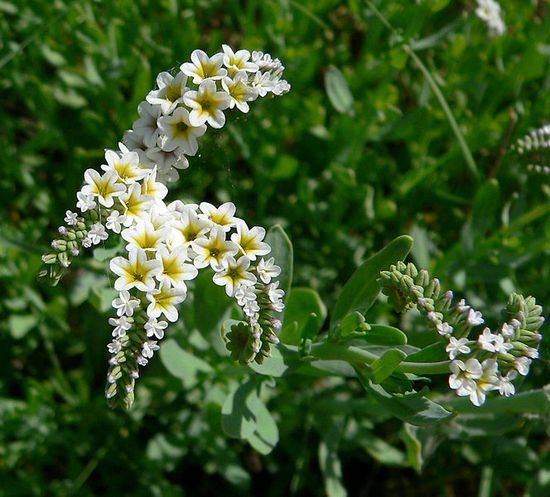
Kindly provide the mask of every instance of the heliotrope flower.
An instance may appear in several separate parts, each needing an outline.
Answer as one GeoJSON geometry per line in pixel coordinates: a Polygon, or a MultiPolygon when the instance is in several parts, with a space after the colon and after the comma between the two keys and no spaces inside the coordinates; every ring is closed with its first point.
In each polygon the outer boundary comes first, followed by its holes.
{"type": "Polygon", "coordinates": [[[270,345],[278,342],[275,333],[281,325],[271,314],[282,308],[282,292],[272,281],[281,271],[272,258],[255,263],[256,258],[268,254],[271,248],[264,240],[265,228],[250,227],[236,216],[236,206],[230,202],[215,206],[207,202],[192,204],[176,200],[166,204],[167,183],[177,180],[179,172],[189,167],[189,158],[198,152],[200,138],[209,126],[220,129],[226,122],[225,111],[231,108],[248,113],[250,102],[268,93],[279,95],[291,88],[282,78],[283,67],[280,61],[260,52],[235,51],[225,44],[222,52],[210,56],[198,49],[191,54],[191,62],[183,64],[176,73],[162,72],[157,77],[156,86],[138,106],[138,118],[124,135],[116,150],[106,150],[102,172],[91,169],[86,170],[84,185],[77,194],[77,213],[66,211],[65,226],[58,227],[60,238],[52,242],[52,252],[42,256],[46,268],[41,272],[57,280],[82,249],[102,243],[111,234],[122,240],[123,254],[112,258],[108,266],[116,276],[114,286],[118,293],[112,304],[116,316],[108,321],[113,327],[106,392],[111,403],[132,404],[134,384],[139,375],[139,367],[146,365],[158,349],[169,323],[178,320],[178,306],[187,296],[187,281],[193,280],[202,268],[211,268],[213,283],[224,286],[226,291],[242,309],[245,320],[239,330],[248,334],[245,351],[234,353],[241,344],[232,344],[232,333],[227,334],[228,348],[241,359],[260,362],[269,355],[270,345]]]}

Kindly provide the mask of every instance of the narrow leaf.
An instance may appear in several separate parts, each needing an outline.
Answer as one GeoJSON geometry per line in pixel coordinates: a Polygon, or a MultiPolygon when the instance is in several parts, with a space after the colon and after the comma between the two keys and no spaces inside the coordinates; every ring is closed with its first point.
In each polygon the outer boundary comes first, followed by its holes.
{"type": "Polygon", "coordinates": [[[380,271],[388,269],[390,265],[404,259],[410,251],[413,242],[411,237],[404,235],[395,239],[385,247],[362,264],[354,273],[344,286],[334,308],[330,327],[331,333],[338,326],[343,318],[351,312],[357,311],[364,315],[372,305],[379,294],[380,288],[377,281],[380,271]]]}
{"type": "Polygon", "coordinates": [[[390,349],[384,353],[381,357],[372,363],[371,368],[371,372],[375,383],[380,383],[391,375],[396,368],[403,360],[407,354],[397,349],[390,349]]]}
{"type": "Polygon", "coordinates": [[[352,95],[345,77],[339,69],[333,66],[329,66],[325,73],[324,79],[325,87],[329,100],[337,112],[344,114],[348,114],[353,115],[353,95],[352,95]]]}
{"type": "Polygon", "coordinates": [[[421,426],[425,426],[448,419],[454,414],[445,409],[440,405],[428,399],[419,392],[413,392],[400,395],[392,395],[384,390],[380,385],[377,385],[369,381],[363,383],[365,387],[372,395],[389,413],[398,418],[413,425],[421,426]]]}
{"type": "Polygon", "coordinates": [[[290,240],[283,228],[279,225],[275,225],[266,233],[265,241],[271,246],[271,251],[268,257],[275,257],[275,264],[281,267],[281,273],[279,277],[279,288],[283,289],[288,296],[288,294],[291,286],[293,274],[293,248],[290,240]]]}
{"type": "Polygon", "coordinates": [[[407,343],[407,335],[399,329],[394,327],[385,325],[374,324],[370,325],[370,329],[366,332],[362,338],[367,342],[374,345],[392,346],[403,345],[407,343]]]}

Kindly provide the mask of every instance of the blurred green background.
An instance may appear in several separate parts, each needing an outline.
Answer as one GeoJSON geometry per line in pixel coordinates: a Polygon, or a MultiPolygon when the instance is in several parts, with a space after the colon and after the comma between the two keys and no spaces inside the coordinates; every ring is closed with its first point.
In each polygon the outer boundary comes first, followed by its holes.
{"type": "MultiPolygon", "coordinates": [[[[416,431],[380,414],[352,379],[285,378],[260,388],[278,428],[272,453],[263,453],[221,431],[221,409],[228,390],[255,379],[251,370],[231,364],[219,338],[219,322],[227,303],[216,304],[219,294],[199,282],[196,294],[211,298],[213,315],[200,314],[192,298],[185,308],[189,317],[173,329],[170,346],[144,370],[133,411],[110,411],[103,394],[109,336],[110,279],[106,265],[81,257],[57,288],[36,281],[40,260],[68,208],[73,208],[84,170],[101,165],[105,148],[113,148],[137,117],[136,107],[153,86],[157,74],[186,62],[196,47],[215,54],[224,42],[236,49],[263,50],[282,60],[292,90],[286,96],[254,102],[248,115],[232,113],[222,131],[210,130],[200,143],[200,152],[171,191],[171,198],[218,203],[231,200],[248,224],[282,225],[294,243],[295,286],[315,289],[329,310],[342,285],[361,261],[401,233],[415,237],[412,260],[483,311],[490,323],[496,320],[510,290],[534,295],[543,306],[550,304],[550,183],[547,176],[528,173],[528,159],[548,165],[544,152],[521,158],[511,149],[515,140],[548,121],[550,108],[550,4],[546,1],[501,1],[508,32],[501,37],[489,38],[485,24],[474,15],[475,1],[426,0],[374,2],[395,28],[391,32],[363,1],[219,0],[120,1],[21,0],[0,2],[0,195],[3,199],[0,232],[0,495],[17,496],[319,496],[366,495],[482,495],[484,482],[493,481],[491,496],[549,495],[548,416],[475,417],[470,422],[416,431]],[[406,52],[409,45],[442,92],[476,165],[469,168],[446,114],[423,71],[406,52]],[[183,361],[189,368],[179,377],[169,370],[171,361],[183,361]],[[422,469],[411,440],[422,440],[422,469]]],[[[546,341],[526,385],[546,385],[549,348],[546,341]]],[[[382,302],[370,318],[421,330],[414,316],[397,319],[382,302]]]]}

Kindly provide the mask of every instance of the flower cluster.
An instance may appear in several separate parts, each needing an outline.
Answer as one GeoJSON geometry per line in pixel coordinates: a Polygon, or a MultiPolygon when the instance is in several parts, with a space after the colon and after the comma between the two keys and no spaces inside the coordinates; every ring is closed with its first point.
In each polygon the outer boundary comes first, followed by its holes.
{"type": "Polygon", "coordinates": [[[131,129],[124,134],[123,144],[139,153],[140,162],[144,167],[157,168],[158,180],[166,183],[178,179],[178,169],[186,169],[189,164],[187,157],[196,155],[198,148],[197,139],[205,133],[208,126],[218,129],[223,127],[226,121],[225,110],[235,108],[244,113],[249,112],[249,103],[268,94],[280,95],[289,91],[290,85],[281,78],[284,67],[279,60],[259,51],[239,50],[235,52],[227,45],[222,45],[223,51],[210,57],[202,50],[192,51],[191,62],[183,63],[175,73],[162,72],[156,77],[157,89],[151,91],[138,106],[139,119],[134,122],[131,129]]]}
{"type": "Polygon", "coordinates": [[[475,11],[476,15],[486,23],[490,34],[494,36],[500,36],[506,31],[506,27],[501,15],[501,8],[498,2],[494,0],[477,0],[477,7],[475,11]]]}
{"type": "Polygon", "coordinates": [[[411,263],[407,264],[401,262],[391,266],[389,271],[383,271],[379,281],[383,291],[397,310],[403,311],[414,306],[423,314],[429,324],[447,344],[445,349],[450,361],[450,370],[449,385],[460,396],[468,396],[474,405],[479,406],[485,402],[487,391],[498,390],[500,395],[509,396],[515,394],[515,388],[512,382],[518,375],[527,376],[532,360],[538,358],[538,346],[542,338],[538,330],[544,322],[541,306],[537,305],[533,297],[525,298],[518,294],[512,294],[505,310],[505,321],[493,332],[487,325],[474,337],[470,336],[473,329],[478,328],[485,323],[482,314],[467,304],[463,298],[454,304],[452,291],[442,292],[439,281],[430,277],[427,271],[418,269],[411,263]]]}
{"type": "Polygon", "coordinates": [[[525,157],[527,161],[527,169],[532,172],[546,175],[550,174],[550,124],[546,124],[530,132],[517,140],[513,147],[518,154],[525,157]]]}
{"type": "Polygon", "coordinates": [[[118,151],[107,149],[101,171],[89,169],[84,172],[84,183],[77,195],[76,212],[68,210],[59,231],[60,237],[52,242],[52,251],[42,257],[44,266],[40,274],[57,282],[71,262],[82,250],[101,244],[114,234],[124,244],[124,253],[111,259],[108,267],[116,276],[114,287],[118,294],[112,303],[116,315],[108,321],[113,326],[106,394],[113,405],[121,404],[129,407],[133,401],[134,386],[140,366],[145,366],[156,351],[168,325],[178,320],[178,305],[187,297],[187,283],[195,278],[201,269],[211,270],[214,284],[224,287],[226,294],[234,298],[245,317],[238,340],[229,332],[227,348],[242,362],[261,361],[270,354],[270,345],[278,342],[276,333],[282,324],[275,317],[283,308],[283,291],[276,280],[281,271],[272,257],[267,257],[272,248],[264,241],[267,232],[260,226],[249,227],[244,220],[236,216],[235,204],[227,202],[217,207],[209,203],[186,204],[178,200],[165,202],[168,191],[166,183],[178,178],[177,170],[188,167],[188,157],[198,153],[198,139],[208,127],[221,128],[225,122],[224,110],[235,107],[243,112],[249,112],[248,102],[270,93],[279,95],[289,90],[289,84],[281,78],[283,68],[280,61],[260,52],[234,51],[225,44],[222,52],[210,57],[200,50],[192,52],[191,62],[183,64],[176,76],[163,72],[157,78],[157,86],[138,107],[140,117],[125,135],[118,151]],[[186,86],[190,77],[195,90],[186,86]]]}

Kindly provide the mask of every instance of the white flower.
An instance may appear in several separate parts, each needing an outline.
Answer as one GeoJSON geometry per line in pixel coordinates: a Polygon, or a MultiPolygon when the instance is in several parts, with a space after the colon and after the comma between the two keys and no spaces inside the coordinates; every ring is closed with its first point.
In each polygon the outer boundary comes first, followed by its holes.
{"type": "Polygon", "coordinates": [[[118,182],[118,176],[116,172],[111,170],[106,172],[101,176],[98,171],[92,169],[87,169],[84,174],[84,178],[86,183],[81,190],[83,194],[91,195],[95,198],[97,198],[100,204],[106,207],[112,207],[114,202],[114,198],[119,196],[127,189],[124,185],[118,182]]]}
{"type": "Polygon", "coordinates": [[[168,324],[166,321],[158,321],[157,318],[149,318],[148,322],[143,325],[148,337],[155,337],[160,340],[164,337],[164,330],[167,328],[168,324]]]}
{"type": "Polygon", "coordinates": [[[263,240],[266,233],[265,228],[256,226],[250,229],[243,220],[239,220],[236,224],[236,228],[237,232],[231,235],[231,240],[237,244],[241,249],[243,254],[247,256],[252,261],[256,260],[256,257],[268,254],[271,249],[269,245],[261,240],[263,240]]]}
{"type": "Polygon", "coordinates": [[[130,294],[127,290],[124,290],[119,293],[119,296],[112,301],[113,308],[117,310],[117,315],[120,316],[126,315],[127,316],[133,316],[135,309],[139,306],[140,302],[138,299],[132,298],[130,294]]]}
{"type": "Polygon", "coordinates": [[[222,86],[229,95],[230,97],[230,101],[229,108],[231,109],[235,107],[244,113],[249,113],[249,107],[248,102],[256,100],[259,94],[258,89],[248,84],[248,75],[243,71],[239,71],[232,78],[226,77],[222,80],[222,86]]]}
{"type": "Polygon", "coordinates": [[[110,267],[111,271],[119,276],[115,282],[114,286],[117,291],[128,290],[135,288],[145,292],[152,291],[155,287],[154,277],[162,271],[161,263],[157,259],[147,260],[146,252],[140,249],[130,251],[127,259],[121,256],[117,256],[110,261],[110,267]]]}
{"type": "Polygon", "coordinates": [[[501,328],[501,334],[506,338],[510,339],[514,338],[515,334],[515,327],[510,324],[506,323],[504,323],[501,328]]]}
{"type": "Polygon", "coordinates": [[[191,62],[184,63],[180,66],[180,70],[185,74],[193,78],[193,84],[199,84],[205,81],[222,79],[227,74],[227,70],[222,67],[224,54],[218,53],[211,57],[208,56],[204,51],[197,49],[192,52],[191,57],[191,62]]]}
{"type": "Polygon", "coordinates": [[[439,334],[443,336],[450,335],[452,334],[453,330],[453,328],[449,323],[445,322],[441,322],[436,325],[436,328],[439,334]]]}
{"type": "Polygon", "coordinates": [[[495,352],[495,348],[494,343],[496,339],[497,335],[493,334],[487,326],[483,331],[478,337],[478,343],[481,349],[485,350],[489,352],[495,352]]]}
{"type": "Polygon", "coordinates": [[[192,242],[191,246],[196,255],[193,261],[194,265],[198,268],[202,268],[209,265],[214,269],[222,264],[222,260],[226,257],[231,256],[235,256],[239,250],[238,245],[231,241],[225,240],[225,232],[220,228],[216,227],[211,230],[209,238],[199,238],[192,242]]]}
{"type": "Polygon", "coordinates": [[[96,207],[96,203],[94,200],[94,196],[89,194],[84,193],[80,190],[77,194],[78,203],[77,201],[76,207],[83,213],[87,211],[92,210],[96,207]]]}
{"type": "Polygon", "coordinates": [[[121,232],[122,226],[126,218],[117,211],[118,210],[113,210],[106,219],[106,223],[105,225],[107,229],[109,229],[115,233],[118,234],[121,232]]]}
{"type": "Polygon", "coordinates": [[[184,281],[193,279],[197,276],[198,272],[197,268],[193,265],[186,262],[188,260],[187,249],[185,246],[179,246],[170,252],[166,246],[161,246],[156,254],[156,258],[161,262],[162,270],[156,277],[159,281],[168,283],[170,286],[186,288],[184,281]]]}
{"type": "Polygon", "coordinates": [[[113,337],[123,337],[126,333],[131,327],[133,323],[133,319],[123,315],[117,318],[109,318],[109,322],[114,328],[112,334],[113,337]]]}
{"type": "Polygon", "coordinates": [[[507,342],[502,334],[496,334],[493,342],[494,352],[501,354],[505,354],[510,350],[513,348],[513,344],[509,342],[507,342]]]}
{"type": "Polygon", "coordinates": [[[270,300],[272,304],[279,304],[284,296],[284,292],[285,293],[283,289],[278,288],[279,282],[280,281],[275,281],[277,282],[270,283],[267,288],[267,292],[270,300]]]}
{"type": "Polygon", "coordinates": [[[139,167],[139,156],[137,152],[133,151],[129,151],[121,155],[111,150],[106,150],[105,157],[107,164],[100,167],[106,172],[111,171],[115,172],[122,183],[130,183],[141,180],[148,174],[148,170],[139,167]]]}
{"type": "Polygon", "coordinates": [[[91,241],[92,245],[96,245],[107,239],[108,235],[106,231],[104,226],[100,223],[94,223],[91,227],[87,234],[87,238],[91,241]]]}
{"type": "MultiPolygon", "coordinates": [[[[158,128],[157,121],[162,113],[162,109],[160,105],[153,105],[146,101],[142,101],[137,108],[140,118],[133,123],[132,129],[140,138],[146,148],[154,147],[157,143],[160,132],[158,128]]],[[[125,136],[125,144],[131,136],[125,136]]]]}
{"type": "Polygon", "coordinates": [[[271,257],[266,261],[263,257],[259,262],[257,266],[256,271],[259,277],[264,284],[269,284],[272,278],[279,276],[281,272],[281,268],[277,265],[274,264],[275,258],[271,257]]]}
{"type": "Polygon", "coordinates": [[[229,76],[233,76],[237,71],[254,72],[258,71],[259,67],[256,63],[249,61],[251,57],[251,53],[247,50],[242,49],[234,52],[230,46],[223,44],[222,47],[224,53],[223,56],[223,64],[228,70],[229,76]]]}
{"type": "Polygon", "coordinates": [[[523,356],[515,359],[514,363],[514,367],[520,375],[525,376],[527,376],[529,372],[530,367],[532,360],[528,357],[523,356]]]}
{"type": "Polygon", "coordinates": [[[184,98],[184,103],[192,109],[189,117],[189,121],[192,126],[200,126],[206,123],[215,128],[221,128],[225,123],[225,116],[222,111],[228,108],[230,104],[230,97],[225,91],[217,91],[216,83],[209,78],[201,82],[197,91],[191,90],[185,93],[184,98]]]}
{"type": "Polygon", "coordinates": [[[239,306],[243,307],[247,302],[251,301],[255,301],[257,297],[254,291],[254,286],[247,283],[241,283],[236,285],[234,293],[234,296],[239,306]]]}
{"type": "Polygon", "coordinates": [[[514,395],[515,391],[515,388],[512,382],[517,376],[517,371],[512,369],[508,373],[505,377],[499,375],[498,378],[497,385],[500,395],[509,396],[514,395]]]}
{"type": "Polygon", "coordinates": [[[197,137],[201,136],[206,132],[207,126],[204,124],[197,126],[190,125],[189,116],[189,111],[183,107],[177,107],[171,115],[163,116],[159,118],[158,125],[163,134],[160,144],[163,151],[172,151],[179,148],[180,152],[191,156],[196,154],[198,149],[197,137]]]}
{"type": "Polygon", "coordinates": [[[67,210],[65,214],[64,222],[68,224],[67,225],[71,226],[75,226],[78,222],[78,214],[73,212],[69,210],[67,210]]]}
{"type": "Polygon", "coordinates": [[[169,72],[162,72],[156,77],[157,89],[150,91],[146,98],[147,102],[156,106],[160,107],[162,114],[167,115],[171,113],[182,101],[184,93],[189,89],[186,87],[187,77],[183,72],[179,71],[174,78],[169,72]]]}
{"type": "Polygon", "coordinates": [[[186,290],[182,287],[171,287],[166,283],[162,282],[159,289],[153,289],[147,293],[147,298],[150,302],[147,308],[147,314],[149,318],[157,318],[164,315],[167,320],[171,322],[177,321],[178,317],[178,312],[175,306],[185,300],[186,296],[186,290]]]}
{"type": "Polygon", "coordinates": [[[451,374],[449,378],[449,386],[457,391],[457,395],[462,396],[470,395],[475,388],[475,380],[481,378],[483,371],[481,364],[477,359],[471,358],[464,362],[456,359],[451,362],[450,366],[451,374]]]}
{"type": "Polygon", "coordinates": [[[227,256],[222,260],[220,265],[215,268],[216,273],[213,278],[214,284],[225,287],[226,294],[230,297],[234,295],[236,286],[245,284],[252,285],[256,284],[256,278],[251,272],[247,271],[250,265],[250,259],[244,255],[237,260],[232,256],[227,256]]]}
{"type": "Polygon", "coordinates": [[[506,28],[505,24],[501,17],[501,7],[495,0],[477,0],[478,6],[475,11],[476,15],[486,23],[490,33],[495,36],[501,35],[505,32],[506,28]]]}
{"type": "Polygon", "coordinates": [[[142,348],[142,356],[145,358],[149,359],[153,357],[155,351],[159,350],[160,347],[158,346],[157,341],[153,340],[149,340],[145,342],[144,341],[142,348]]]}
{"type": "Polygon", "coordinates": [[[199,216],[215,224],[225,232],[229,231],[235,224],[237,219],[234,215],[236,211],[236,206],[231,202],[226,202],[217,207],[207,202],[201,202],[200,205],[201,214],[199,216]]]}
{"type": "Polygon", "coordinates": [[[153,252],[157,250],[159,246],[165,239],[168,233],[168,228],[164,228],[156,229],[150,221],[144,219],[140,219],[132,227],[124,229],[121,233],[121,237],[128,242],[125,248],[129,251],[136,249],[141,249],[147,252],[153,252]]]}
{"type": "Polygon", "coordinates": [[[142,193],[141,185],[138,183],[134,183],[129,186],[127,191],[119,197],[119,199],[124,208],[124,225],[129,226],[145,216],[153,201],[150,195],[142,193]]]}
{"type": "Polygon", "coordinates": [[[462,338],[458,339],[454,337],[449,337],[449,343],[445,349],[449,356],[449,360],[454,360],[458,354],[468,354],[471,350],[468,344],[468,338],[462,338]]]}
{"type": "Polygon", "coordinates": [[[476,326],[481,324],[484,323],[484,320],[481,313],[482,312],[476,311],[473,309],[469,309],[468,314],[466,320],[469,326],[476,326]]]}
{"type": "Polygon", "coordinates": [[[203,237],[210,229],[212,223],[208,220],[200,217],[193,211],[187,208],[183,213],[182,211],[180,218],[175,221],[172,226],[173,230],[172,235],[175,237],[174,244],[183,244],[188,245],[192,242],[203,237]]]}
{"type": "Polygon", "coordinates": [[[107,347],[109,352],[114,355],[119,353],[122,348],[122,347],[121,343],[117,340],[116,339],[109,343],[107,347]]]}

